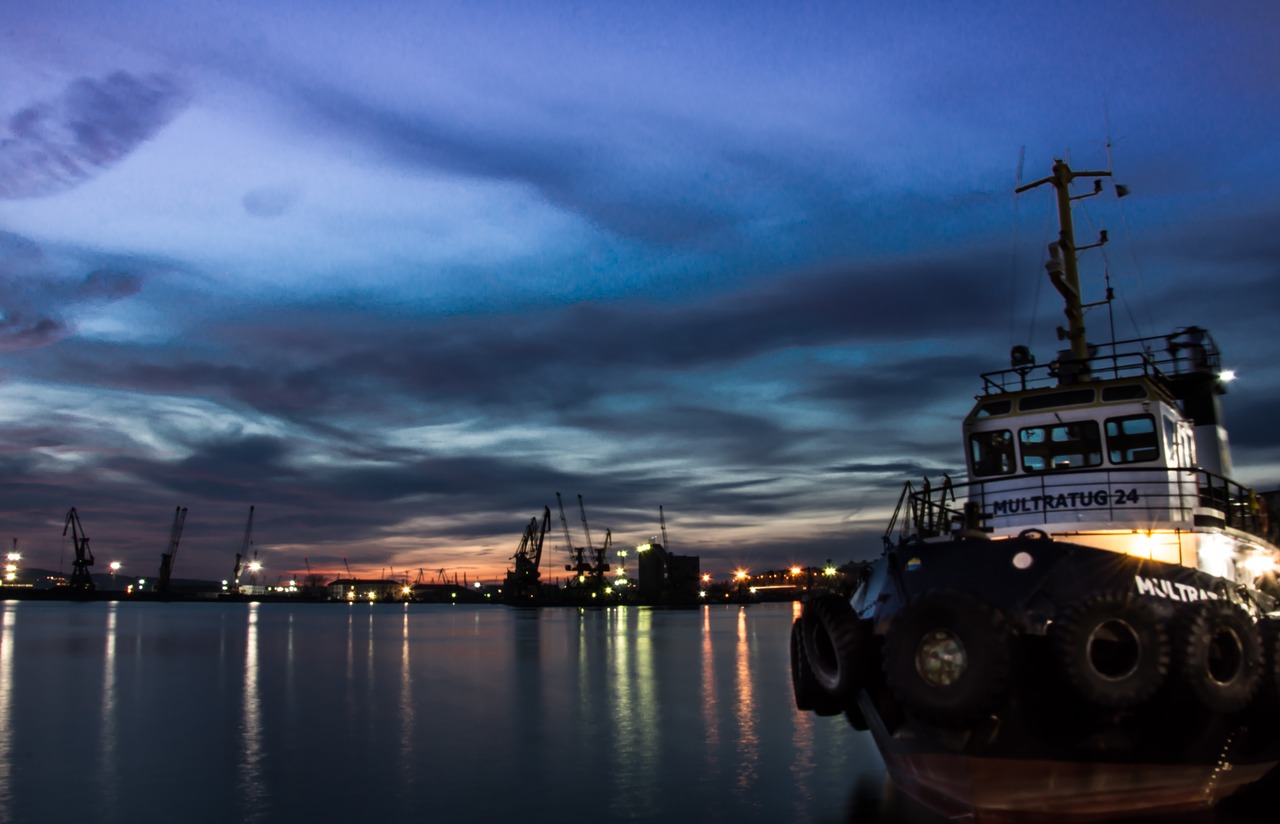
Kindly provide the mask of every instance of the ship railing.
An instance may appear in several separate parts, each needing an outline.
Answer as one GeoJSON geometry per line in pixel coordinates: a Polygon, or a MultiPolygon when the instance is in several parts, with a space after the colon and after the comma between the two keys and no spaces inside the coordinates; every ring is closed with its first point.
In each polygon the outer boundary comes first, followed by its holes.
{"type": "MultiPolygon", "coordinates": [[[[1193,374],[1218,374],[1221,370],[1221,358],[1215,342],[1208,333],[1193,326],[1170,334],[1092,345],[1087,374],[1100,378],[1146,377],[1162,382],[1193,374]]],[[[1058,386],[1062,383],[1061,363],[1054,361],[1046,364],[1030,364],[981,374],[984,395],[1058,386]]]]}
{"type": "Polygon", "coordinates": [[[919,489],[909,482],[905,485],[884,536],[886,546],[956,534],[962,530],[980,528],[1040,528],[1075,523],[1096,525],[1102,523],[1135,529],[1190,529],[1196,526],[1233,528],[1270,542],[1280,544],[1280,517],[1273,513],[1273,503],[1280,508],[1280,495],[1260,495],[1250,488],[1199,467],[1127,468],[1069,470],[953,484],[948,478],[936,486],[926,481],[919,489]]]}
{"type": "Polygon", "coordinates": [[[906,481],[884,536],[886,547],[906,540],[914,536],[929,537],[945,534],[962,516],[962,502],[957,499],[957,488],[963,490],[966,484],[955,485],[946,475],[942,484],[936,487],[925,477],[922,489],[916,489],[912,482],[906,481]]]}

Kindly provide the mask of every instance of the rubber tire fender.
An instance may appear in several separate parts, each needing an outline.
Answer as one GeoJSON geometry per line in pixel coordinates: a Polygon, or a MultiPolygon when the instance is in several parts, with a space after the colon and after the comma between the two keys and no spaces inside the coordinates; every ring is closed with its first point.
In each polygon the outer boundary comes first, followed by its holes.
{"type": "Polygon", "coordinates": [[[804,649],[813,678],[826,693],[843,704],[852,700],[858,690],[865,686],[865,662],[872,634],[869,624],[860,620],[854,612],[848,599],[840,595],[828,594],[817,597],[806,604],[802,617],[804,649]]]}
{"type": "Polygon", "coordinates": [[[821,716],[830,716],[838,714],[843,710],[842,704],[825,692],[814,679],[803,643],[802,619],[798,618],[793,622],[790,640],[790,664],[794,702],[797,709],[803,711],[812,711],[821,716]]]}
{"type": "Polygon", "coordinates": [[[912,600],[894,617],[885,638],[883,664],[887,684],[894,696],[908,713],[929,722],[945,726],[960,726],[988,715],[1009,687],[1012,668],[1012,632],[1002,611],[975,595],[961,590],[939,589],[925,592],[912,600]],[[935,641],[946,636],[963,651],[965,664],[953,683],[944,685],[931,683],[922,671],[922,645],[927,641],[935,641]]]}
{"type": "Polygon", "coordinates": [[[1233,713],[1245,709],[1252,701],[1263,679],[1264,667],[1263,649],[1257,625],[1243,609],[1228,600],[1205,600],[1182,607],[1175,619],[1179,676],[1197,700],[1209,710],[1222,713],[1233,713]]]}
{"type": "Polygon", "coordinates": [[[1164,682],[1170,670],[1170,639],[1155,608],[1134,593],[1116,590],[1093,593],[1070,606],[1051,624],[1049,634],[1066,679],[1080,696],[1095,705],[1116,709],[1135,707],[1153,696],[1164,682]]]}

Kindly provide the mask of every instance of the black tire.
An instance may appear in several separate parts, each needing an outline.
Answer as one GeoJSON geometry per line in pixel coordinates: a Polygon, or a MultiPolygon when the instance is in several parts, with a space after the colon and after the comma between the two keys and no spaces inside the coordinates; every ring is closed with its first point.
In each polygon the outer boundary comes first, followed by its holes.
{"type": "Polygon", "coordinates": [[[963,725],[990,713],[1009,686],[1012,661],[1012,633],[1001,611],[970,593],[953,590],[933,590],[916,597],[895,616],[886,636],[883,653],[885,678],[891,692],[909,714],[939,725],[963,725]]]}
{"type": "Polygon", "coordinates": [[[790,641],[790,663],[794,701],[798,710],[811,711],[823,716],[837,715],[843,708],[840,702],[828,695],[814,680],[803,644],[802,619],[797,619],[793,624],[790,641]]]}
{"type": "Polygon", "coordinates": [[[1154,607],[1134,594],[1122,591],[1105,591],[1088,596],[1071,607],[1050,626],[1050,633],[1058,659],[1069,683],[1083,698],[1099,706],[1118,709],[1135,707],[1150,698],[1166,680],[1170,665],[1170,645],[1169,638],[1154,607]]]}
{"type": "Polygon", "coordinates": [[[1263,679],[1264,663],[1263,650],[1256,623],[1240,607],[1226,600],[1209,600],[1188,605],[1181,610],[1175,620],[1179,677],[1196,699],[1209,710],[1222,713],[1233,713],[1245,709],[1252,701],[1263,679]]]}
{"type": "Polygon", "coordinates": [[[838,595],[823,595],[806,604],[802,620],[804,648],[814,680],[826,693],[844,704],[852,700],[856,693],[865,683],[865,660],[872,633],[868,624],[858,619],[847,599],[838,595]]]}

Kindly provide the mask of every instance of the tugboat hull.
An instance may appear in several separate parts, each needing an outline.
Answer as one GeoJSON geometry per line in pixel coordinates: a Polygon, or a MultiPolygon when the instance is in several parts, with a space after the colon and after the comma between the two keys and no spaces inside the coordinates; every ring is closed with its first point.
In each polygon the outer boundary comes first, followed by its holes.
{"type": "Polygon", "coordinates": [[[840,705],[854,727],[871,731],[894,783],[949,818],[986,821],[1089,821],[1205,809],[1261,778],[1280,762],[1280,714],[1277,710],[1279,636],[1267,621],[1232,601],[1237,592],[1229,583],[1196,570],[1049,539],[1038,534],[1004,540],[962,539],[897,547],[878,560],[850,602],[831,595],[809,601],[795,630],[806,708],[831,713],[840,705]],[[937,643],[953,667],[963,654],[963,676],[937,686],[929,645],[937,643]],[[1235,657],[1210,650],[1203,638],[1239,639],[1235,657]],[[1117,626],[1133,630],[1116,641],[1108,634],[1117,626]],[[1224,623],[1205,625],[1206,615],[1224,623]]]}
{"type": "Polygon", "coordinates": [[[1276,766],[1276,761],[1236,766],[1044,761],[1032,759],[993,758],[955,754],[895,752],[886,741],[880,745],[889,775],[900,787],[936,811],[951,818],[981,822],[1078,822],[1107,821],[1122,817],[1202,811],[1260,779],[1276,766]]]}

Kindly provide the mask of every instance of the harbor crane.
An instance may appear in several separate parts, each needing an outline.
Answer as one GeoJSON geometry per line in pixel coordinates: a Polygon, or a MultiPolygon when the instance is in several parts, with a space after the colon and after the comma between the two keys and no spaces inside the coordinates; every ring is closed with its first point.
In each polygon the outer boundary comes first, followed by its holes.
{"type": "Polygon", "coordinates": [[[587,571],[591,578],[593,585],[602,588],[604,581],[604,573],[611,569],[606,559],[608,549],[611,545],[611,531],[606,530],[606,539],[600,550],[595,550],[591,538],[584,505],[583,497],[580,493],[578,497],[583,525],[587,540],[587,549],[591,554],[592,560],[587,566],[587,571]]]}
{"type": "Polygon", "coordinates": [[[574,572],[576,577],[581,578],[590,570],[590,564],[584,559],[583,548],[574,548],[566,518],[560,493],[557,490],[556,494],[561,522],[563,527],[571,563],[565,566],[566,571],[574,572]]]}
{"type": "Polygon", "coordinates": [[[511,603],[524,603],[536,601],[541,592],[539,567],[545,538],[550,526],[551,514],[549,508],[544,506],[544,512],[540,528],[537,517],[533,517],[527,525],[513,560],[515,561],[515,569],[508,572],[503,587],[506,600],[511,603]]]}
{"type": "Polygon", "coordinates": [[[243,568],[242,563],[243,558],[247,556],[249,548],[251,544],[251,539],[254,511],[255,507],[251,505],[249,509],[248,518],[240,550],[235,557],[235,565],[233,574],[231,591],[234,593],[239,593],[240,581],[240,575],[243,568]]]}
{"type": "Polygon", "coordinates": [[[75,555],[69,585],[71,590],[89,593],[95,591],[95,586],[88,568],[94,564],[94,558],[89,546],[89,538],[85,535],[77,514],[75,507],[71,507],[66,517],[63,534],[64,538],[70,529],[75,555]]]}
{"type": "Polygon", "coordinates": [[[175,516],[167,546],[167,552],[162,553],[161,563],[158,581],[156,585],[156,593],[166,594],[169,589],[172,571],[178,548],[187,512],[187,508],[179,506],[175,510],[175,516]]]}

